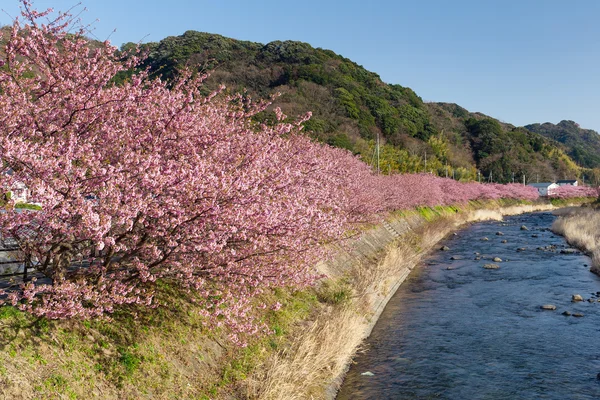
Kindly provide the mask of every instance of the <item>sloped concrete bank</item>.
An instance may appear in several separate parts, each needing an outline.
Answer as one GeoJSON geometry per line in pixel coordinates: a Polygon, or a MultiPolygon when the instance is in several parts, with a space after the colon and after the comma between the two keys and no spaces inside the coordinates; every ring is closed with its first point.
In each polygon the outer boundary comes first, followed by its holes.
{"type": "Polygon", "coordinates": [[[338,256],[332,261],[318,265],[318,270],[328,277],[324,282],[339,282],[338,287],[345,288],[351,292],[346,301],[323,308],[307,327],[298,334],[290,348],[269,359],[260,369],[260,374],[250,378],[249,398],[272,399],[334,399],[355,353],[360,350],[362,341],[368,337],[387,303],[406,278],[428,252],[432,251],[440,240],[458,228],[471,222],[487,220],[501,220],[503,216],[555,209],[551,204],[515,205],[508,206],[501,202],[488,202],[484,204],[466,206],[460,209],[449,207],[422,210],[393,216],[377,226],[364,232],[350,244],[338,249],[338,256]]]}

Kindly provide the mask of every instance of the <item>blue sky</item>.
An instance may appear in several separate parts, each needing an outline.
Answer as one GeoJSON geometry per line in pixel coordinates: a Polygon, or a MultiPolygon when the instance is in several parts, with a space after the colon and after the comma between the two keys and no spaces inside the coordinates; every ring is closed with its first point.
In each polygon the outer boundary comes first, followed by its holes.
{"type": "MultiPolygon", "coordinates": [[[[84,0],[83,4],[88,10],[82,17],[85,23],[96,21],[94,35],[100,39],[109,38],[116,45],[131,41],[158,41],[166,36],[179,35],[188,30],[211,32],[234,38],[265,43],[275,40],[298,40],[332,50],[379,74],[385,82],[411,87],[426,101],[454,102],[472,111],[479,111],[515,125],[571,119],[585,127],[600,131],[600,1],[592,0],[565,1],[561,0],[447,0],[376,1],[354,1],[306,0],[302,2],[262,1],[144,0],[84,0]]],[[[34,0],[38,9],[50,7],[65,11],[79,0],[34,0]]],[[[18,0],[1,0],[0,7],[13,17],[18,14],[18,0]]],[[[11,19],[4,13],[0,13],[0,24],[9,24],[11,19]]]]}

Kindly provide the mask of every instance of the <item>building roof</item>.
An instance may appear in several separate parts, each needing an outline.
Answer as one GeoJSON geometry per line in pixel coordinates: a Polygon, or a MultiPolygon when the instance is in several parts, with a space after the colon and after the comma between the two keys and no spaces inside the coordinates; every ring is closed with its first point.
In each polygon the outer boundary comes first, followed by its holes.
{"type": "Polygon", "coordinates": [[[558,180],[557,183],[573,183],[577,182],[577,180],[558,180]]]}
{"type": "Polygon", "coordinates": [[[528,184],[528,186],[539,187],[548,187],[556,183],[550,182],[543,182],[541,183],[532,183],[528,184]]]}

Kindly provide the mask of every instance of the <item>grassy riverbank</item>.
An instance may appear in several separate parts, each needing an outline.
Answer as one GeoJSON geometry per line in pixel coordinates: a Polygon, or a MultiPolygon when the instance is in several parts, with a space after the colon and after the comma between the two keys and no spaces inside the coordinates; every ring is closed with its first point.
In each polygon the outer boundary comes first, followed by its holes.
{"type": "Polygon", "coordinates": [[[591,257],[592,261],[591,271],[600,275],[600,209],[597,205],[596,207],[582,207],[565,210],[555,222],[552,227],[553,231],[565,237],[568,243],[584,251],[591,257]]]}
{"type": "Polygon", "coordinates": [[[528,204],[506,201],[488,201],[457,207],[422,208],[392,215],[383,224],[369,229],[349,246],[339,247],[336,260],[318,265],[319,271],[328,277],[317,286],[303,291],[278,290],[267,293],[282,304],[280,311],[264,310],[260,317],[275,334],[250,340],[246,348],[235,347],[228,342],[227,332],[207,329],[195,303],[183,300],[176,288],[162,285],[160,295],[161,307],[148,311],[121,308],[110,321],[70,322],[37,319],[9,307],[0,308],[0,397],[15,399],[54,399],[71,398],[136,399],[140,398],[221,399],[239,398],[264,399],[326,398],[334,395],[352,356],[369,333],[388,300],[402,281],[436,243],[459,226],[472,221],[487,219],[499,219],[504,215],[553,208],[548,204],[528,204]]]}

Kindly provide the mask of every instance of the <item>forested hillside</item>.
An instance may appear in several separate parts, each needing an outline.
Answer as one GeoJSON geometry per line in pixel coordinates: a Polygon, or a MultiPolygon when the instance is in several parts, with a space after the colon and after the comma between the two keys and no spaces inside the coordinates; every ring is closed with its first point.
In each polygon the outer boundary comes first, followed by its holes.
{"type": "MultiPolygon", "coordinates": [[[[273,103],[293,118],[310,110],[314,115],[306,124],[306,128],[317,139],[361,155],[366,162],[375,164],[374,150],[377,135],[381,138],[380,168],[384,173],[399,172],[432,172],[465,180],[478,179],[477,170],[481,171],[481,179],[499,182],[522,181],[524,174],[527,181],[546,180],[580,176],[582,171],[554,140],[550,140],[528,130],[503,123],[479,113],[472,113],[456,104],[440,103],[425,103],[412,89],[395,84],[384,83],[379,76],[348,59],[331,51],[313,47],[305,43],[293,41],[277,41],[266,44],[235,40],[218,35],[187,30],[182,36],[168,37],[157,43],[147,43],[142,46],[149,55],[147,64],[155,74],[170,78],[175,74],[176,68],[186,65],[212,72],[206,88],[215,88],[222,83],[231,91],[246,91],[254,97],[265,98],[274,93],[282,93],[273,103]]],[[[135,45],[128,43],[122,49],[130,49],[135,45]]],[[[269,119],[269,114],[265,113],[260,118],[269,119]]]]}
{"type": "Polygon", "coordinates": [[[582,129],[578,124],[573,121],[564,120],[556,124],[548,123],[527,125],[525,128],[529,130],[561,143],[565,145],[568,153],[571,158],[582,166],[589,168],[596,168],[600,167],[600,136],[596,131],[588,129],[582,129]]]}

